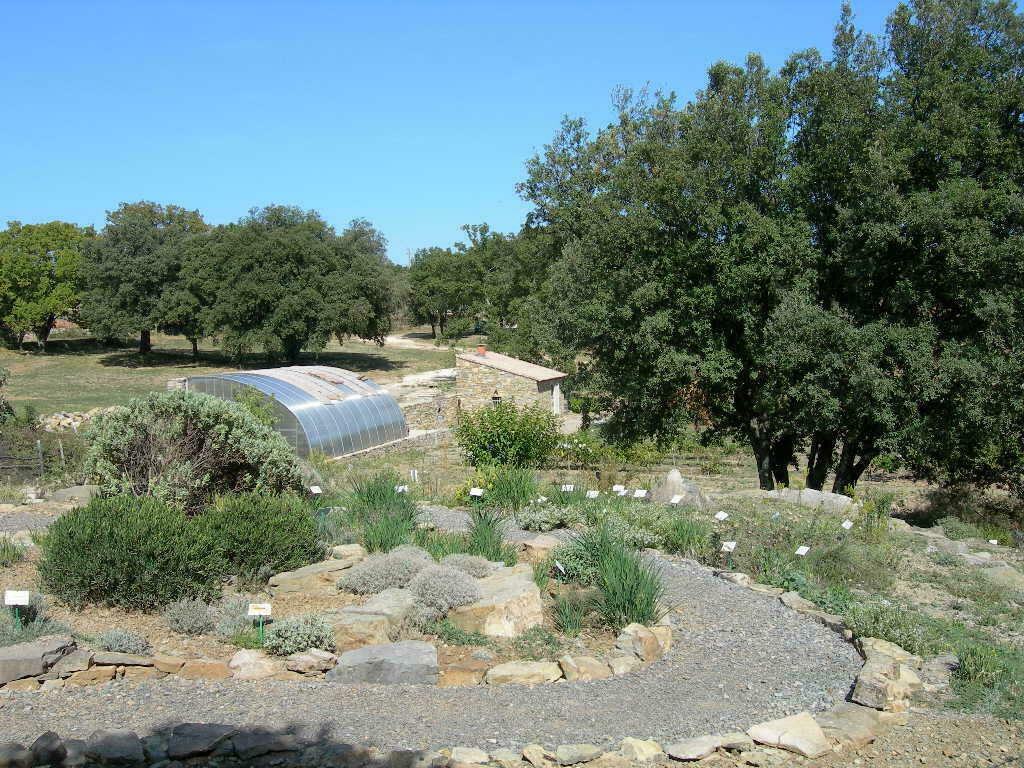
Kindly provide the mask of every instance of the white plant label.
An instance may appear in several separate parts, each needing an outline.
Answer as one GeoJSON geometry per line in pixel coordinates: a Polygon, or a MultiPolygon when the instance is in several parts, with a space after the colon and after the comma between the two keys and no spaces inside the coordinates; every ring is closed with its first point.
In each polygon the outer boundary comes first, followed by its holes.
{"type": "Polygon", "coordinates": [[[309,490],[314,495],[318,495],[322,494],[322,488],[319,486],[311,486],[309,490]]]}
{"type": "Polygon", "coordinates": [[[5,590],[4,595],[4,599],[5,605],[12,606],[28,606],[30,603],[30,592],[27,590],[5,590]]]}
{"type": "Polygon", "coordinates": [[[988,543],[992,545],[998,545],[998,540],[992,539],[993,540],[988,540],[988,543]]]}
{"type": "Polygon", "coordinates": [[[470,496],[475,497],[482,497],[485,491],[481,488],[474,487],[470,489],[470,496]]]}
{"type": "Polygon", "coordinates": [[[679,504],[683,498],[682,495],[677,494],[672,496],[669,502],[670,504],[675,505],[679,504]]]}
{"type": "Polygon", "coordinates": [[[561,491],[564,492],[573,492],[574,490],[574,485],[572,484],[565,484],[561,485],[561,491]]]}
{"type": "Polygon", "coordinates": [[[598,498],[599,494],[599,491],[595,490],[589,490],[586,494],[586,498],[593,499],[598,498]]]}
{"type": "Polygon", "coordinates": [[[395,491],[399,493],[408,493],[409,489],[409,485],[395,485],[395,491]]]}
{"type": "Polygon", "coordinates": [[[625,486],[620,484],[615,484],[617,485],[613,485],[612,490],[616,492],[619,492],[625,490],[625,486]]]}
{"type": "Polygon", "coordinates": [[[621,497],[626,496],[629,492],[627,489],[623,488],[617,491],[617,495],[621,497]]]}
{"type": "Polygon", "coordinates": [[[853,527],[854,523],[853,522],[849,520],[845,520],[841,525],[843,529],[849,530],[853,527]]]}
{"type": "Polygon", "coordinates": [[[565,569],[561,563],[557,560],[554,561],[556,567],[557,567],[562,574],[566,573],[565,569]]]}
{"type": "Polygon", "coordinates": [[[729,518],[729,514],[723,511],[720,511],[714,515],[714,518],[719,521],[723,521],[729,518]]]}
{"type": "Polygon", "coordinates": [[[724,541],[722,545],[722,552],[733,552],[736,546],[737,542],[735,541],[724,541]]]}
{"type": "Polygon", "coordinates": [[[536,499],[538,503],[544,503],[548,501],[548,498],[544,496],[540,496],[536,499]]]}
{"type": "Polygon", "coordinates": [[[796,551],[795,554],[802,557],[806,555],[809,551],[811,547],[805,546],[799,546],[796,551]]]}
{"type": "Polygon", "coordinates": [[[412,481],[414,482],[418,482],[418,470],[416,469],[411,469],[410,472],[410,476],[412,481]]]}
{"type": "Polygon", "coordinates": [[[633,493],[633,498],[644,498],[647,496],[648,492],[646,489],[636,489],[633,493]]]}

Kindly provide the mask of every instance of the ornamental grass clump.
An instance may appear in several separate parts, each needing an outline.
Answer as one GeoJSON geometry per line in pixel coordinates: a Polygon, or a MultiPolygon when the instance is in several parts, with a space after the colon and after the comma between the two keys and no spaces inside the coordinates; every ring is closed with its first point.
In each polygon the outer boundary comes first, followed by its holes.
{"type": "Polygon", "coordinates": [[[496,562],[504,562],[508,565],[514,565],[516,561],[516,553],[514,547],[505,541],[502,532],[505,520],[504,514],[496,510],[490,509],[476,508],[470,510],[470,524],[466,539],[466,549],[467,553],[479,556],[489,561],[496,562]]]}
{"type": "Polygon", "coordinates": [[[426,605],[436,609],[442,616],[457,607],[475,602],[482,597],[481,589],[474,578],[460,569],[442,565],[435,565],[422,569],[409,584],[410,591],[426,605]]]}
{"type": "Polygon", "coordinates": [[[665,595],[665,588],[656,564],[622,543],[610,548],[597,565],[597,594],[594,601],[594,607],[606,625],[617,631],[631,623],[650,625],[656,623],[663,615],[662,601],[665,595]]]}
{"type": "Polygon", "coordinates": [[[331,626],[323,617],[313,614],[305,614],[275,621],[265,631],[264,649],[271,654],[282,656],[286,656],[313,648],[330,651],[334,649],[333,631],[331,626]]]}

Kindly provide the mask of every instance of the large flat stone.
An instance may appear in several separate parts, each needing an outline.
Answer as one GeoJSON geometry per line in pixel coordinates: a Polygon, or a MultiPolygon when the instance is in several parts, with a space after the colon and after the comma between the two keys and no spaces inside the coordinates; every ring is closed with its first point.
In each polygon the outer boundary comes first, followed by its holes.
{"type": "Polygon", "coordinates": [[[847,702],[842,702],[832,709],[818,714],[814,718],[827,737],[845,747],[860,748],[874,741],[880,728],[879,712],[874,709],[847,702]]]}
{"type": "Polygon", "coordinates": [[[291,571],[276,574],[269,579],[269,590],[271,594],[299,592],[311,594],[336,594],[338,590],[336,584],[342,573],[362,560],[363,556],[354,555],[339,559],[331,559],[316,563],[291,571]]]}
{"type": "Polygon", "coordinates": [[[606,678],[612,676],[612,671],[609,666],[593,657],[585,656],[574,656],[564,655],[557,659],[564,676],[568,681],[586,681],[606,678]]]}
{"type": "Polygon", "coordinates": [[[707,735],[664,746],[665,753],[675,760],[684,761],[693,761],[700,760],[717,750],[721,742],[720,737],[713,735],[707,735]]]}
{"type": "Polygon", "coordinates": [[[524,565],[498,571],[493,575],[477,580],[483,596],[475,602],[452,610],[448,616],[449,621],[458,628],[468,632],[476,632],[492,637],[515,637],[543,623],[543,606],[540,590],[534,582],[530,566],[524,565]]]}
{"type": "Polygon", "coordinates": [[[153,666],[153,659],[149,657],[145,657],[131,654],[114,652],[96,652],[93,656],[92,663],[98,665],[127,666],[153,666]]]}
{"type": "Polygon", "coordinates": [[[765,497],[770,498],[813,509],[824,509],[839,512],[845,511],[855,503],[851,497],[844,495],[810,489],[784,489],[763,492],[765,497]]]}
{"type": "Polygon", "coordinates": [[[779,748],[812,758],[821,756],[831,751],[830,743],[819,725],[807,711],[799,714],[758,724],[747,730],[747,734],[756,742],[779,748]]]}
{"type": "Polygon", "coordinates": [[[325,614],[325,618],[332,623],[335,648],[339,651],[346,651],[369,645],[389,644],[391,624],[385,616],[377,614],[359,614],[342,611],[335,614],[325,614]]]}
{"type": "Polygon", "coordinates": [[[327,673],[327,679],[344,683],[415,684],[436,684],[438,679],[438,664],[436,647],[429,643],[418,641],[402,641],[402,642],[367,646],[341,654],[335,667],[327,673]]]}
{"type": "Polygon", "coordinates": [[[40,637],[34,641],[0,648],[0,685],[22,678],[35,676],[47,672],[53,664],[75,649],[75,642],[70,636],[62,635],[40,637]]]}
{"type": "Polygon", "coordinates": [[[79,649],[64,656],[60,659],[52,666],[50,671],[63,676],[88,669],[92,664],[93,652],[79,649]]]}
{"type": "Polygon", "coordinates": [[[557,663],[538,661],[519,661],[503,663],[491,668],[485,675],[485,682],[490,685],[512,684],[533,685],[555,681],[562,677],[561,667],[557,663]]]}
{"type": "Polygon", "coordinates": [[[236,729],[226,725],[191,723],[182,723],[173,728],[168,743],[168,754],[171,759],[179,760],[209,754],[222,742],[234,734],[236,729]]]}
{"type": "Polygon", "coordinates": [[[625,626],[617,638],[615,648],[621,651],[634,654],[644,662],[652,662],[661,656],[661,646],[655,634],[648,628],[640,624],[634,623],[625,626]]]}
{"type": "Polygon", "coordinates": [[[146,761],[141,740],[132,730],[98,730],[93,732],[87,741],[85,751],[86,755],[104,764],[138,764],[146,761]]]}
{"type": "Polygon", "coordinates": [[[389,588],[373,596],[367,601],[360,605],[348,606],[341,610],[343,614],[356,615],[376,615],[385,617],[391,626],[397,626],[408,616],[416,603],[416,598],[409,590],[396,588],[389,588]]]}

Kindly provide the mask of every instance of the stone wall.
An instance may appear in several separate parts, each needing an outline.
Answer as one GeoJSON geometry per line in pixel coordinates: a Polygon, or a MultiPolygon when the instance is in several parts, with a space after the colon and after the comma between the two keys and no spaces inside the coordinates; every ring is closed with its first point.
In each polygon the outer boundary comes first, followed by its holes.
{"type": "Polygon", "coordinates": [[[419,399],[415,401],[400,402],[409,429],[420,430],[433,430],[453,425],[457,422],[459,407],[459,400],[457,396],[449,394],[436,396],[428,399],[419,399]]]}
{"type": "Polygon", "coordinates": [[[472,410],[491,404],[495,391],[504,400],[514,400],[518,405],[534,404],[548,410],[552,408],[553,381],[541,383],[484,365],[474,363],[457,358],[456,363],[457,372],[456,391],[461,403],[461,409],[472,410]]]}

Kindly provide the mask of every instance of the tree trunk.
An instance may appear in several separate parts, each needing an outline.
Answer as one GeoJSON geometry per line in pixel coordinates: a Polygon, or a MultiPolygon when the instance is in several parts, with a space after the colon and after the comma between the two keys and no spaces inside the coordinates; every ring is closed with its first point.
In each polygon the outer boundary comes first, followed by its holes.
{"type": "Polygon", "coordinates": [[[198,343],[198,339],[194,338],[190,339],[192,348],[192,355],[194,360],[198,360],[199,356],[198,343]]]}
{"type": "Polygon", "coordinates": [[[753,424],[748,434],[751,447],[754,453],[757,465],[759,484],[760,490],[774,490],[775,484],[772,470],[771,449],[770,441],[760,434],[760,430],[753,424]]]}
{"type": "Polygon", "coordinates": [[[771,467],[773,478],[775,483],[784,487],[789,487],[790,483],[789,476],[789,466],[793,459],[794,443],[792,436],[785,436],[773,442],[770,449],[771,455],[771,467]]]}
{"type": "Polygon", "coordinates": [[[441,315],[438,320],[439,330],[443,338],[445,331],[445,319],[443,315],[441,315]]]}
{"type": "Polygon", "coordinates": [[[834,461],[834,454],[836,443],[835,433],[825,432],[823,433],[815,433],[812,439],[808,459],[805,486],[810,489],[821,490],[834,461]]]}
{"type": "Polygon", "coordinates": [[[436,323],[432,320],[430,324],[431,326],[431,336],[432,340],[437,338],[437,334],[436,323]]]}
{"type": "Polygon", "coordinates": [[[56,316],[52,314],[48,314],[41,325],[34,330],[37,340],[37,345],[41,351],[45,352],[49,336],[56,321],[56,316]]]}
{"type": "Polygon", "coordinates": [[[871,461],[878,455],[878,451],[858,446],[857,440],[845,442],[835,472],[835,478],[832,489],[832,493],[843,493],[852,492],[864,471],[870,466],[871,461]],[[861,455],[858,460],[858,451],[861,455]]]}
{"type": "Polygon", "coordinates": [[[151,332],[149,329],[143,329],[140,334],[139,351],[143,355],[152,351],[151,332]]]}

